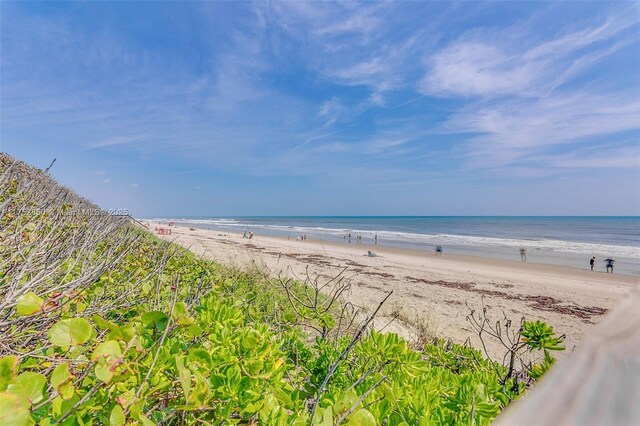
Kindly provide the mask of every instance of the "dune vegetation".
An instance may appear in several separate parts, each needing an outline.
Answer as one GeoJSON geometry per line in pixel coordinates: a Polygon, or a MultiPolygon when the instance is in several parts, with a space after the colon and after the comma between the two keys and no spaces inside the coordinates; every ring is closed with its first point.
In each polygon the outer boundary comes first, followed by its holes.
{"type": "Polygon", "coordinates": [[[242,270],[204,260],[175,245],[160,240],[128,218],[112,216],[53,181],[49,175],[2,154],[0,162],[0,425],[54,425],[128,424],[369,425],[487,424],[553,364],[552,350],[562,350],[562,342],[545,323],[524,321],[512,326],[509,322],[489,323],[485,312],[470,314],[470,321],[485,335],[505,339],[505,360],[490,360],[476,349],[435,338],[412,344],[395,335],[372,331],[371,322],[376,312],[364,312],[342,302],[340,295],[345,287],[339,282],[297,282],[267,275],[255,269],[242,270]],[[538,363],[524,362],[524,352],[539,353],[538,363]]]}

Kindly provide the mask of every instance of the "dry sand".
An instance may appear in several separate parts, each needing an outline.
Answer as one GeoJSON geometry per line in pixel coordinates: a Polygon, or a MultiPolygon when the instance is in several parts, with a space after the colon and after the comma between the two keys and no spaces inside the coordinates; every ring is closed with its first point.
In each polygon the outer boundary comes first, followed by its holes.
{"type": "MultiPolygon", "coordinates": [[[[467,319],[469,307],[481,313],[484,304],[493,323],[505,316],[517,324],[523,316],[530,320],[543,320],[552,325],[559,334],[566,334],[567,355],[597,321],[632,288],[640,284],[640,278],[557,266],[446,254],[437,256],[431,251],[419,251],[361,244],[331,243],[315,240],[298,241],[257,235],[251,240],[242,238],[241,234],[179,226],[172,228],[172,235],[163,237],[208,258],[241,267],[256,265],[269,270],[273,274],[284,274],[290,277],[305,277],[307,271],[327,280],[343,271],[352,286],[346,297],[349,302],[372,311],[392,289],[393,293],[376,320],[376,327],[395,332],[411,340],[417,339],[417,324],[423,324],[431,334],[461,343],[469,339],[473,346],[481,348],[481,342],[473,332],[467,319]],[[378,257],[366,257],[367,250],[374,250],[378,257]]],[[[491,357],[501,358],[505,351],[497,341],[489,338],[484,342],[491,357]]],[[[161,225],[153,223],[151,229],[161,225]]]]}

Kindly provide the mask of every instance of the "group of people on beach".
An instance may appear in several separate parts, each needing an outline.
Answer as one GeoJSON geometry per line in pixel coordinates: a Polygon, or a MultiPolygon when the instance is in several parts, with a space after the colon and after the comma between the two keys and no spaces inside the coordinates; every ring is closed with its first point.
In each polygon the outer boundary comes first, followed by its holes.
{"type": "MultiPolygon", "coordinates": [[[[615,260],[611,258],[608,258],[604,260],[606,271],[608,273],[613,273],[614,266],[615,260]]],[[[589,261],[591,271],[594,271],[596,257],[592,255],[592,257],[589,261]]]]}
{"type": "MultiPolygon", "coordinates": [[[[608,273],[613,273],[614,266],[615,260],[611,258],[604,259],[606,271],[608,273]]],[[[522,248],[520,249],[521,261],[526,262],[527,258],[527,253],[526,248],[522,248]]],[[[592,256],[590,260],[589,259],[590,271],[594,271],[596,257],[592,256]]]]}
{"type": "MultiPolygon", "coordinates": [[[[608,273],[613,273],[614,266],[615,260],[611,258],[608,258],[604,260],[606,271],[608,273]]],[[[527,253],[526,248],[522,248],[520,249],[521,261],[526,262],[527,258],[527,253]]],[[[590,269],[592,271],[594,271],[596,258],[595,256],[592,256],[589,261],[590,269]]]]}
{"type": "MultiPolygon", "coordinates": [[[[362,244],[362,241],[363,239],[361,235],[357,234],[358,235],[355,235],[356,244],[362,244]]],[[[350,233],[349,233],[343,236],[343,238],[344,240],[348,240],[348,243],[351,243],[352,234],[350,233]]],[[[377,232],[374,236],[373,241],[374,239],[374,244],[377,245],[378,241],[378,239],[377,232]]]]}
{"type": "MultiPolygon", "coordinates": [[[[615,260],[611,258],[608,258],[604,260],[606,271],[608,273],[613,273],[615,260]]],[[[527,261],[527,249],[523,247],[519,249],[522,263],[527,261]]],[[[596,257],[592,255],[592,257],[589,261],[591,271],[594,271],[596,257]]],[[[437,245],[435,249],[435,255],[442,255],[443,249],[441,245],[437,245]]]]}
{"type": "MultiPolygon", "coordinates": [[[[608,273],[613,273],[615,260],[611,258],[608,258],[604,260],[606,271],[608,273]]],[[[519,249],[519,251],[522,263],[527,261],[527,249],[523,247],[519,249]]],[[[590,270],[594,272],[596,257],[593,256],[589,259],[590,270]]],[[[443,246],[438,244],[435,248],[435,255],[443,255],[443,246]]],[[[170,235],[171,229],[156,228],[155,230],[160,234],[166,233],[170,235]]],[[[307,234],[302,234],[295,237],[297,241],[303,241],[307,240],[307,234]]],[[[254,235],[252,232],[244,232],[243,237],[241,238],[252,239],[254,235]]],[[[358,234],[355,236],[356,244],[362,244],[362,236],[358,234]]],[[[344,239],[351,243],[352,233],[344,235],[344,239]]],[[[366,256],[373,257],[378,255],[369,250],[366,256]]],[[[378,238],[377,234],[374,234],[374,245],[375,243],[377,246],[378,238]]]]}

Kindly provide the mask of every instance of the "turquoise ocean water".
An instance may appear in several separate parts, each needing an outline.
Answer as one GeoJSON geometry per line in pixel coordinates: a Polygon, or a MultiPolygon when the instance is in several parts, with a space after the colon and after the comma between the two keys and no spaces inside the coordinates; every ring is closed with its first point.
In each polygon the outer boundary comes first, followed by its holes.
{"type": "Polygon", "coordinates": [[[604,259],[608,257],[615,259],[616,273],[640,276],[640,217],[407,217],[207,217],[153,218],[162,221],[173,220],[182,225],[234,232],[250,231],[258,235],[287,236],[294,237],[304,233],[310,238],[349,244],[347,235],[351,234],[351,244],[356,243],[355,235],[361,235],[364,244],[373,244],[376,233],[380,245],[409,248],[431,252],[435,245],[442,245],[446,253],[464,254],[507,259],[520,260],[519,248],[523,247],[527,249],[528,262],[564,265],[587,269],[590,256],[596,256],[596,270],[604,270],[604,259]]]}

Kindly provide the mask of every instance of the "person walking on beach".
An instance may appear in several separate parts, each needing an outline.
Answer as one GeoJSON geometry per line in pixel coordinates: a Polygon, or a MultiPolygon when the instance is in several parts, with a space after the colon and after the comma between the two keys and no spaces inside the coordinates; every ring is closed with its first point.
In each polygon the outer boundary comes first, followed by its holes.
{"type": "Polygon", "coordinates": [[[610,258],[608,258],[604,260],[606,268],[607,273],[611,272],[612,274],[613,272],[614,264],[615,260],[610,258]]]}
{"type": "Polygon", "coordinates": [[[526,248],[521,248],[520,250],[521,260],[522,262],[526,262],[526,248]]]}
{"type": "Polygon", "coordinates": [[[374,235],[374,244],[377,245],[378,240],[377,233],[374,235]]]}
{"type": "Polygon", "coordinates": [[[443,251],[443,249],[441,245],[437,245],[439,246],[436,246],[435,253],[437,255],[442,255],[443,251]]]}
{"type": "Polygon", "coordinates": [[[590,270],[592,271],[594,270],[595,260],[596,259],[593,255],[589,262],[590,266],[590,270]]]}

